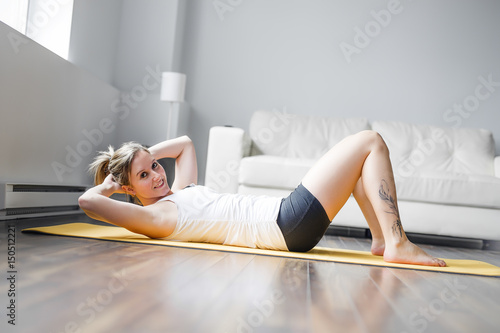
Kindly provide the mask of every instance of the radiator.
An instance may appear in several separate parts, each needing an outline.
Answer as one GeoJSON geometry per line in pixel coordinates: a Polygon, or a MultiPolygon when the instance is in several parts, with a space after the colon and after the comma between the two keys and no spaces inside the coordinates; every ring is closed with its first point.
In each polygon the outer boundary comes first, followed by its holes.
{"type": "Polygon", "coordinates": [[[78,197],[86,191],[87,186],[50,185],[44,184],[28,184],[4,182],[0,184],[0,220],[5,220],[27,218],[45,216],[61,215],[81,212],[78,205],[78,197]]]}

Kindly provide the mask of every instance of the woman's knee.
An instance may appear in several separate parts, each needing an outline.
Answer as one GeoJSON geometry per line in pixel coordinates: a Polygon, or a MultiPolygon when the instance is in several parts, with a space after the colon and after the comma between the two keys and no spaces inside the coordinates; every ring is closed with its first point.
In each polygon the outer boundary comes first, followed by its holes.
{"type": "Polygon", "coordinates": [[[388,151],[388,148],[386,144],[381,135],[377,132],[373,130],[365,130],[355,134],[358,135],[363,142],[364,145],[366,145],[372,149],[370,150],[379,149],[387,151],[388,151]]]}

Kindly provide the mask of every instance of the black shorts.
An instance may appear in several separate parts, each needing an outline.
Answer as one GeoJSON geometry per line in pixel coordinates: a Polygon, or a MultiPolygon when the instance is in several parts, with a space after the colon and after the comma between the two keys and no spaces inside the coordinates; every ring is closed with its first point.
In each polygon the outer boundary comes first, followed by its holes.
{"type": "Polygon", "coordinates": [[[331,222],[326,213],[325,209],[313,194],[301,184],[290,194],[290,195],[282,200],[277,220],[277,223],[282,232],[289,251],[298,252],[306,252],[312,249],[322,238],[331,222]]]}

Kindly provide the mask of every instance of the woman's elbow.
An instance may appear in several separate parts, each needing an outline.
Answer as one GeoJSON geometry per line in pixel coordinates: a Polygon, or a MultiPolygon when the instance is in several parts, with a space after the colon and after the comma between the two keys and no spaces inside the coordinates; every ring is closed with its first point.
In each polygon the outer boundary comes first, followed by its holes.
{"type": "Polygon", "coordinates": [[[79,207],[83,210],[84,213],[91,218],[99,220],[101,220],[101,219],[98,214],[97,215],[94,211],[94,203],[89,196],[84,194],[85,195],[80,196],[78,200],[79,207]]]}
{"type": "Polygon", "coordinates": [[[90,211],[91,209],[91,201],[88,197],[87,195],[83,194],[78,199],[78,204],[81,209],[85,211],[90,211]]]}

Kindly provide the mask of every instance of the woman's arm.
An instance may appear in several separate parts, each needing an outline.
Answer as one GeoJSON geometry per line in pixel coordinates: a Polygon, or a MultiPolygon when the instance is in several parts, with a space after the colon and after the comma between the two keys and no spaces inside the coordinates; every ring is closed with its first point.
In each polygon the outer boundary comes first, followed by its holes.
{"type": "Polygon", "coordinates": [[[197,162],[195,149],[190,137],[185,136],[165,141],[148,148],[155,159],[168,158],[176,158],[175,169],[175,178],[171,188],[174,192],[187,186],[193,183],[197,184],[197,162]]]}
{"type": "Polygon", "coordinates": [[[123,227],[133,232],[145,235],[152,238],[160,238],[168,236],[176,226],[170,222],[167,211],[153,205],[145,207],[129,203],[119,201],[108,198],[114,193],[124,193],[120,185],[113,180],[112,175],[108,175],[102,184],[96,186],[88,190],[79,198],[78,202],[83,211],[91,218],[123,227]]]}

